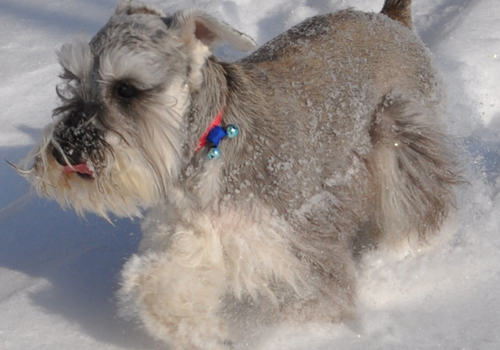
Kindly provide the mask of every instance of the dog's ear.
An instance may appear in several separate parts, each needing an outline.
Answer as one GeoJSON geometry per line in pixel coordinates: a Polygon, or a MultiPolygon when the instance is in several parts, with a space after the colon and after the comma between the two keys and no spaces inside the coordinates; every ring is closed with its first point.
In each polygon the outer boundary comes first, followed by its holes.
{"type": "Polygon", "coordinates": [[[132,0],[119,0],[115,10],[115,15],[126,15],[141,14],[145,14],[156,15],[162,17],[166,15],[163,12],[163,11],[153,6],[144,4],[138,1],[132,0]]]}
{"type": "Polygon", "coordinates": [[[226,23],[217,20],[211,16],[199,10],[186,10],[175,13],[172,17],[162,18],[169,28],[178,32],[178,36],[186,43],[190,43],[194,40],[198,40],[211,50],[219,44],[226,43],[235,48],[242,51],[249,51],[255,48],[256,44],[254,40],[245,34],[238,31],[226,23]]]}

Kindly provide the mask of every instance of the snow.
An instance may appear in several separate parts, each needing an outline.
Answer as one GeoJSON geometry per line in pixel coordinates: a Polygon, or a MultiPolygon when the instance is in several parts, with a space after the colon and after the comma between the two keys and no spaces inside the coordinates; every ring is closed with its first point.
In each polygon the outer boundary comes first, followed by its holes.
{"type": "MultiPolygon", "coordinates": [[[[287,325],[269,329],[248,339],[247,349],[500,349],[500,170],[500,38],[500,5],[498,0],[414,0],[414,12],[416,29],[433,54],[447,88],[449,104],[449,126],[459,141],[457,145],[470,183],[460,189],[457,213],[441,231],[442,239],[423,251],[405,254],[372,253],[364,259],[359,274],[359,320],[337,325],[313,324],[298,328],[287,325]]],[[[27,184],[3,161],[0,165],[1,192],[0,201],[0,349],[161,349],[161,345],[152,340],[134,325],[116,317],[114,295],[117,285],[117,274],[124,262],[136,249],[140,236],[138,222],[116,221],[114,226],[97,217],[78,218],[74,213],[62,211],[55,203],[36,198],[27,184]]],[[[61,44],[79,36],[90,37],[105,21],[114,7],[114,0],[1,0],[0,5],[0,151],[0,159],[16,161],[24,155],[37,140],[56,103],[55,86],[59,69],[54,52],[61,44]]],[[[378,11],[382,6],[382,0],[173,0],[167,3],[155,2],[168,11],[189,7],[202,8],[252,36],[261,44],[292,25],[309,16],[352,6],[366,11],[378,11]]],[[[218,53],[227,58],[238,58],[238,54],[224,46],[218,53]]]]}

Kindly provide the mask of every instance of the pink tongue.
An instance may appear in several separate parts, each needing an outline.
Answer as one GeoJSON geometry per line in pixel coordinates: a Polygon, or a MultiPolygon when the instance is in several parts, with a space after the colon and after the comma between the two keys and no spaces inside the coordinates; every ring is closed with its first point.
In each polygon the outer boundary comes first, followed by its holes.
{"type": "Polygon", "coordinates": [[[67,165],[64,167],[64,172],[65,174],[76,173],[84,174],[88,175],[93,176],[93,171],[88,168],[87,164],[83,163],[75,165],[71,166],[67,165]]]}

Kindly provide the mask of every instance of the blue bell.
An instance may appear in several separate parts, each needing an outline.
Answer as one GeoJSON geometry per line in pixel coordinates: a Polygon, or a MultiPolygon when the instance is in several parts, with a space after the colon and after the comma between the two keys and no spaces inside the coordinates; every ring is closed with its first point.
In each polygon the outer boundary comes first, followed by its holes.
{"type": "Polygon", "coordinates": [[[208,159],[213,160],[214,160],[218,159],[221,155],[221,151],[216,147],[214,147],[210,149],[207,154],[208,159]]]}
{"type": "Polygon", "coordinates": [[[236,137],[238,135],[239,131],[239,129],[234,125],[228,125],[226,129],[227,136],[231,139],[236,137]]]}

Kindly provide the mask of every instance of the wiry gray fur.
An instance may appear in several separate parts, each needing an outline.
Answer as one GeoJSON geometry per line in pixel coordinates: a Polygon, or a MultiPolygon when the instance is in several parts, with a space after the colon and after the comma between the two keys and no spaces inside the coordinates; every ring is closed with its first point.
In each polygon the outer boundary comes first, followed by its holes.
{"type": "Polygon", "coordinates": [[[352,313],[355,300],[354,259],[365,249],[385,243],[393,246],[412,237],[423,239],[438,229],[454,202],[452,187],[459,179],[443,123],[442,92],[427,50],[411,30],[410,1],[386,1],[382,15],[348,10],[307,19],[238,62],[226,63],[204,53],[217,42],[225,41],[241,48],[250,48],[251,39],[199,11],[182,12],[166,18],[156,9],[124,0],[108,23],[92,40],[89,47],[62,49],[59,60],[65,69],[66,88],[59,91],[64,104],[54,112],[61,118],[35,155],[35,185],[45,193],[82,210],[134,215],[137,207],[154,207],[144,224],[145,234],[140,253],[125,266],[122,299],[137,313],[148,331],[159,339],[172,341],[178,348],[223,348],[225,336],[219,317],[231,317],[226,301],[273,301],[274,319],[337,320],[352,313]],[[222,109],[224,125],[235,124],[241,129],[238,138],[221,142],[222,158],[208,161],[206,148],[196,153],[199,138],[222,109]],[[92,179],[79,179],[74,173],[50,180],[62,171],[51,156],[55,147],[61,153],[59,163],[91,163],[95,172],[92,179]],[[122,187],[113,166],[125,154],[133,154],[140,177],[126,181],[133,189],[122,187]],[[141,92],[130,99],[117,98],[115,84],[126,81],[141,92]],[[87,202],[79,199],[79,193],[89,193],[87,202]],[[155,195],[144,199],[150,185],[155,195]],[[122,141],[112,144],[111,133],[122,141]],[[166,91],[179,91],[178,95],[166,95],[166,91]]]}

